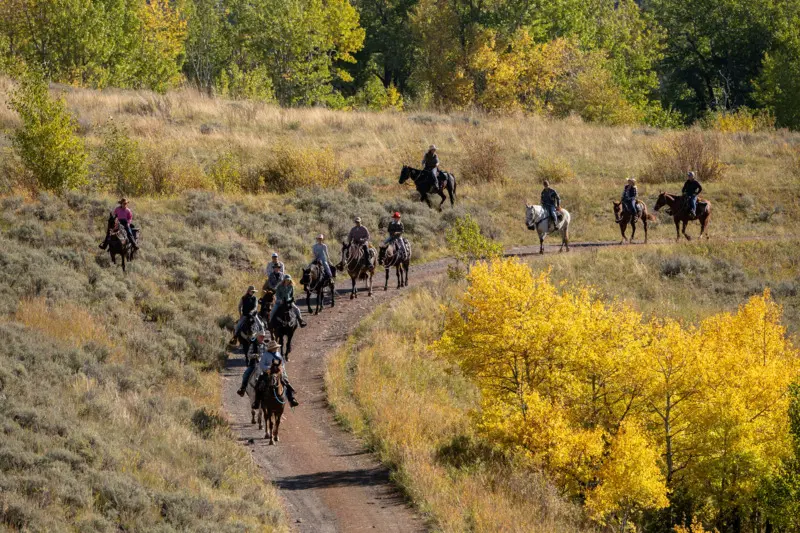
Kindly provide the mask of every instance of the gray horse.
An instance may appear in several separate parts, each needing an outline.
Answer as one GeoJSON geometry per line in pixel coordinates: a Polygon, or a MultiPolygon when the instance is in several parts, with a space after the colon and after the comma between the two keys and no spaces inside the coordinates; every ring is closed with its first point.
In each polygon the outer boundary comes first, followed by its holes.
{"type": "Polygon", "coordinates": [[[568,231],[571,219],[569,212],[563,208],[559,211],[562,216],[561,220],[558,225],[554,224],[547,211],[541,205],[532,205],[526,203],[526,225],[529,230],[536,230],[538,234],[540,243],[540,254],[544,253],[543,243],[547,234],[559,232],[562,237],[562,243],[559,252],[564,250],[569,251],[569,238],[568,231]]]}

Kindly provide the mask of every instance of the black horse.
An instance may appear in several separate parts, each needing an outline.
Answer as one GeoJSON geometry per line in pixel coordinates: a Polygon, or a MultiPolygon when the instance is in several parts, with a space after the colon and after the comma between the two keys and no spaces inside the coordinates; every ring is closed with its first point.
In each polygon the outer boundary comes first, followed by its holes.
{"type": "Polygon", "coordinates": [[[395,266],[397,279],[397,289],[408,285],[408,275],[411,256],[411,246],[409,242],[402,237],[398,237],[387,243],[389,244],[380,247],[378,261],[385,269],[385,280],[384,291],[388,290],[389,273],[391,268],[395,266]],[[404,244],[405,252],[403,253],[398,242],[401,238],[404,244]]]}
{"type": "Polygon", "coordinates": [[[107,235],[106,239],[107,249],[110,255],[112,263],[116,264],[116,257],[121,255],[123,272],[126,272],[126,261],[132,261],[135,257],[137,250],[129,240],[124,229],[120,225],[116,217],[112,213],[109,217],[107,225],[107,235]]]}
{"type": "Polygon", "coordinates": [[[325,279],[323,267],[317,260],[310,267],[303,269],[303,273],[300,282],[304,287],[306,294],[306,300],[309,314],[317,314],[324,308],[324,293],[326,288],[329,288],[331,297],[331,307],[335,307],[335,286],[336,266],[330,265],[332,277],[325,279]],[[311,302],[311,294],[317,294],[317,302],[316,309],[312,311],[311,302]]]}
{"type": "Polygon", "coordinates": [[[251,347],[256,341],[257,334],[261,332],[266,333],[266,329],[262,321],[257,314],[253,313],[245,317],[244,322],[238,333],[237,338],[242,347],[243,353],[247,356],[249,353],[251,347]]]}
{"type": "Polygon", "coordinates": [[[269,324],[273,339],[281,345],[281,353],[283,354],[284,360],[288,362],[291,351],[291,344],[294,333],[298,326],[298,321],[290,303],[283,302],[277,310],[272,320],[269,324]]]}
{"type": "Polygon", "coordinates": [[[273,302],[275,293],[265,282],[263,289],[264,294],[258,301],[259,307],[258,316],[264,324],[269,324],[269,317],[273,302]]]}
{"type": "MultiPolygon", "coordinates": [[[[417,190],[420,194],[420,201],[426,202],[429,207],[433,207],[428,196],[430,194],[437,194],[442,198],[439,207],[440,211],[447,198],[443,190],[439,189],[437,180],[431,172],[417,169],[407,166],[403,166],[398,183],[403,184],[410,178],[415,184],[417,190]]],[[[454,176],[448,172],[438,171],[446,177],[445,188],[450,198],[451,207],[454,206],[456,191],[456,181],[454,176]]]]}

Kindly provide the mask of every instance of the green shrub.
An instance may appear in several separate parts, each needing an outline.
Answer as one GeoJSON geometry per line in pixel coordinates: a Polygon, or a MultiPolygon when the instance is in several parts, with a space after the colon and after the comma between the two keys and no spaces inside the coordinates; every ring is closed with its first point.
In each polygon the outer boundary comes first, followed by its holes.
{"type": "Polygon", "coordinates": [[[208,175],[217,190],[221,192],[236,192],[241,190],[241,167],[235,155],[231,152],[225,152],[217,158],[208,170],[208,175]]]}
{"type": "Polygon", "coordinates": [[[502,253],[502,245],[482,235],[480,225],[471,215],[466,215],[462,218],[457,219],[453,225],[446,233],[446,240],[448,248],[457,260],[469,265],[478,260],[499,257],[502,253]]]}
{"type": "Polygon", "coordinates": [[[775,127],[775,117],[765,110],[753,110],[746,107],[741,107],[734,111],[719,111],[708,114],[700,123],[704,128],[725,133],[749,133],[773,130],[775,127]]]}
{"type": "Polygon", "coordinates": [[[102,132],[103,143],[97,152],[97,156],[100,175],[98,181],[110,190],[120,194],[139,195],[146,192],[150,192],[143,155],[137,141],[131,139],[125,130],[112,120],[109,120],[102,132]]]}
{"type": "Polygon", "coordinates": [[[67,109],[64,99],[55,99],[50,96],[47,83],[39,73],[31,71],[20,78],[18,87],[11,96],[9,107],[19,114],[22,124],[13,134],[12,143],[23,164],[39,186],[45,189],[59,191],[76,188],[86,183],[88,179],[87,157],[83,141],[77,134],[77,123],[67,109]]]}
{"type": "Polygon", "coordinates": [[[384,87],[383,83],[376,75],[371,75],[367,81],[352,98],[352,102],[355,107],[377,111],[392,109],[399,111],[403,109],[403,100],[402,96],[395,86],[384,87]]]}

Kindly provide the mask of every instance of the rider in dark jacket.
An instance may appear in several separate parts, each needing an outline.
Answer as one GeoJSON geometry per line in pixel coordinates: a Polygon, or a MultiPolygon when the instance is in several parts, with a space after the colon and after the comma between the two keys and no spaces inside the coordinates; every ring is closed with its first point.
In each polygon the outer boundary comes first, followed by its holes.
{"type": "Polygon", "coordinates": [[[624,188],[622,196],[622,203],[625,211],[632,215],[634,221],[638,215],[637,207],[638,191],[635,178],[629,178],[625,187],[624,188]]]}
{"type": "Polygon", "coordinates": [[[541,202],[542,206],[548,213],[555,226],[558,226],[557,214],[557,210],[560,206],[560,198],[557,192],[551,188],[548,180],[544,180],[543,183],[544,188],[541,194],[541,202]]]}
{"type": "Polygon", "coordinates": [[[247,292],[242,297],[239,303],[238,308],[240,316],[234,331],[234,338],[237,338],[247,316],[253,313],[257,310],[258,301],[255,295],[255,287],[251,285],[247,288],[247,292]]]}
{"type": "Polygon", "coordinates": [[[403,253],[406,253],[404,241],[403,243],[402,235],[404,232],[404,226],[400,219],[401,217],[400,212],[394,212],[392,216],[392,220],[389,224],[387,229],[388,233],[388,237],[384,241],[383,246],[385,247],[394,240],[396,240],[399,248],[401,248],[403,253]]]}
{"type": "Polygon", "coordinates": [[[688,178],[683,187],[682,192],[684,196],[687,208],[692,218],[696,216],[697,200],[698,195],[702,192],[702,185],[697,181],[695,172],[691,171],[688,174],[688,178]]]}
{"type": "Polygon", "coordinates": [[[442,187],[444,182],[441,178],[441,174],[439,170],[439,166],[440,162],[437,153],[437,149],[435,145],[431,145],[422,160],[423,170],[431,173],[435,180],[436,185],[440,190],[442,187]]]}

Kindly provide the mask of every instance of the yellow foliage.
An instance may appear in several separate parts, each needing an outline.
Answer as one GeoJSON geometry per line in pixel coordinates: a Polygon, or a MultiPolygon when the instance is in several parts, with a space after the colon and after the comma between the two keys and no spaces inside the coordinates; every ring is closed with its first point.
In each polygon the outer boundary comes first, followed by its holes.
{"type": "Polygon", "coordinates": [[[607,522],[611,515],[615,515],[618,520],[625,523],[631,510],[637,507],[654,508],[663,508],[668,506],[667,489],[664,476],[658,466],[660,458],[657,449],[648,442],[643,433],[634,423],[626,422],[622,426],[612,442],[608,456],[598,473],[600,484],[589,491],[586,504],[591,513],[602,522],[607,522]]]}
{"type": "Polygon", "coordinates": [[[800,358],[780,323],[780,310],[767,293],[752,298],[735,313],[712,316],[695,328],[672,321],[643,322],[640,315],[624,305],[603,303],[588,289],[561,292],[549,282],[547,273],[535,275],[528,266],[514,260],[497,260],[476,265],[468,277],[469,285],[459,304],[448,311],[444,333],[432,346],[476,381],[482,393],[481,409],[476,415],[478,429],[489,439],[549,473],[568,491],[585,497],[592,514],[600,521],[617,520],[624,526],[641,509],[668,506],[667,490],[679,485],[715,506],[716,512],[754,497],[760,481],[777,472],[783,458],[791,456],[787,388],[800,377],[800,358]]]}

